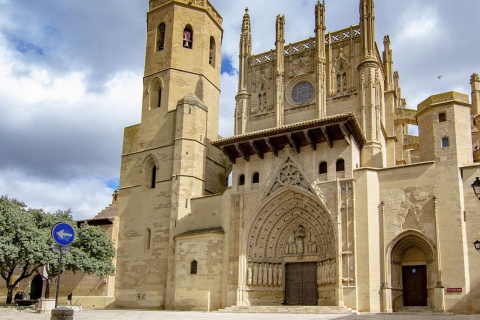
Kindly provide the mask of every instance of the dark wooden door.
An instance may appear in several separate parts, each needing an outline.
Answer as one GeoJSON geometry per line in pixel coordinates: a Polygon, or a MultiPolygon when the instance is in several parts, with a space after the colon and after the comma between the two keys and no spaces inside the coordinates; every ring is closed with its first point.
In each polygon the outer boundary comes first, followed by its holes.
{"type": "Polygon", "coordinates": [[[403,288],[404,306],[427,306],[427,289],[426,272],[426,268],[425,264],[420,266],[403,266],[402,269],[403,288]]]}
{"type": "Polygon", "coordinates": [[[286,305],[318,305],[317,269],[316,262],[312,262],[310,263],[290,263],[286,264],[285,300],[286,305]]]}

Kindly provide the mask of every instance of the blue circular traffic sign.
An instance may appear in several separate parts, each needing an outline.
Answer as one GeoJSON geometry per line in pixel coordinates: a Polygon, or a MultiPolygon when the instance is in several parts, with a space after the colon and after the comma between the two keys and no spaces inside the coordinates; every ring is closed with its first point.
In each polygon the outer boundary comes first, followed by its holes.
{"type": "Polygon", "coordinates": [[[52,229],[52,237],[56,243],[60,245],[61,246],[67,246],[71,244],[74,240],[75,238],[75,232],[72,226],[67,223],[57,223],[52,229]]]}

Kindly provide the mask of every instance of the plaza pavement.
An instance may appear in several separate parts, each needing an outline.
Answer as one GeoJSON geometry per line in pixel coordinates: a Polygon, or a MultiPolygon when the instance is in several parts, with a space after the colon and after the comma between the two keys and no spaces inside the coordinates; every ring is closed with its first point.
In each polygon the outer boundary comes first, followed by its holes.
{"type": "MultiPolygon", "coordinates": [[[[469,315],[415,314],[354,314],[350,315],[340,314],[261,314],[243,313],[191,312],[161,311],[119,310],[84,310],[82,311],[76,311],[74,315],[74,320],[175,320],[188,320],[192,319],[205,320],[218,320],[222,319],[235,320],[262,320],[266,319],[283,320],[326,320],[330,319],[345,320],[365,320],[369,319],[400,320],[428,320],[432,319],[447,320],[480,320],[480,315],[469,315]]],[[[50,320],[51,314],[39,314],[31,309],[20,309],[9,307],[0,307],[0,320],[50,320]]]]}

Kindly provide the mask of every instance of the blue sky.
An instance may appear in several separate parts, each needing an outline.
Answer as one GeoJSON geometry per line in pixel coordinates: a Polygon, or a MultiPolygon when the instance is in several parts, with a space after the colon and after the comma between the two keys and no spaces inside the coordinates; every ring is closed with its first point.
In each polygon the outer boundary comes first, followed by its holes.
{"type": "MultiPolygon", "coordinates": [[[[81,1],[35,0],[0,0],[0,173],[0,193],[19,199],[33,207],[41,207],[49,211],[71,208],[76,219],[91,218],[110,203],[112,194],[118,183],[123,128],[138,123],[140,119],[143,69],[145,50],[145,15],[148,8],[148,0],[85,0],[81,1]]],[[[390,1],[377,0],[375,9],[376,21],[376,36],[379,48],[383,51],[383,36],[389,33],[392,44],[395,70],[399,71],[403,95],[411,109],[431,94],[454,90],[470,94],[469,78],[473,72],[480,72],[479,51],[480,31],[480,1],[418,0],[390,1]]],[[[237,85],[238,51],[240,28],[245,7],[249,7],[252,24],[253,53],[261,53],[274,48],[276,14],[286,14],[286,43],[296,42],[313,35],[315,0],[247,0],[237,1],[211,0],[223,18],[222,65],[220,133],[224,137],[233,134],[233,115],[237,85]]],[[[327,32],[358,24],[358,0],[327,1],[327,32]]]]}

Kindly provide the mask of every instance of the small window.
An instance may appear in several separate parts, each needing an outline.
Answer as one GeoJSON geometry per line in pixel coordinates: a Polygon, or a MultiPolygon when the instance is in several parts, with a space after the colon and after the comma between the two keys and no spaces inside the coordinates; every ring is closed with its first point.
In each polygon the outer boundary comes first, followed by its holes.
{"type": "Polygon", "coordinates": [[[446,113],[439,113],[439,122],[446,122],[446,113]]]}
{"type": "Polygon", "coordinates": [[[215,67],[216,53],[216,45],[214,37],[210,37],[210,42],[209,59],[209,64],[214,67],[215,67]]]}
{"type": "Polygon", "coordinates": [[[449,139],[448,137],[444,137],[443,139],[442,137],[442,148],[448,148],[449,146],[449,139]]]}
{"type": "Polygon", "coordinates": [[[324,161],[320,163],[319,168],[319,174],[323,174],[327,173],[327,162],[324,161]]]}
{"type": "Polygon", "coordinates": [[[183,33],[183,47],[186,48],[192,49],[193,43],[193,30],[191,26],[189,25],[187,25],[184,30],[183,33]]]}
{"type": "Polygon", "coordinates": [[[145,246],[145,250],[150,250],[151,246],[151,229],[149,228],[147,228],[145,232],[145,240],[144,238],[145,246]]]}
{"type": "Polygon", "coordinates": [[[338,159],[340,160],[337,160],[336,165],[336,169],[337,173],[339,171],[344,171],[345,169],[345,163],[343,159],[338,159]]]}
{"type": "Polygon", "coordinates": [[[195,260],[194,259],[191,263],[190,270],[190,274],[197,274],[197,261],[195,260]]]}
{"type": "Polygon", "coordinates": [[[157,51],[160,51],[164,49],[165,35],[165,23],[161,23],[158,28],[157,33],[157,51]]]}
{"type": "Polygon", "coordinates": [[[154,78],[150,85],[149,92],[150,97],[149,106],[150,110],[152,110],[160,107],[162,102],[162,87],[163,87],[161,79],[157,78],[154,78]]]}
{"type": "Polygon", "coordinates": [[[255,172],[252,177],[252,183],[259,183],[259,173],[257,172],[255,172]]]}
{"type": "Polygon", "coordinates": [[[162,88],[159,88],[158,91],[158,96],[157,107],[160,108],[161,104],[162,92],[162,88]]]}
{"type": "Polygon", "coordinates": [[[157,167],[155,166],[153,166],[151,174],[151,188],[155,188],[156,184],[156,177],[157,167]]]}
{"type": "Polygon", "coordinates": [[[245,176],[242,174],[241,174],[238,179],[238,185],[244,185],[245,183],[245,176]]]}

